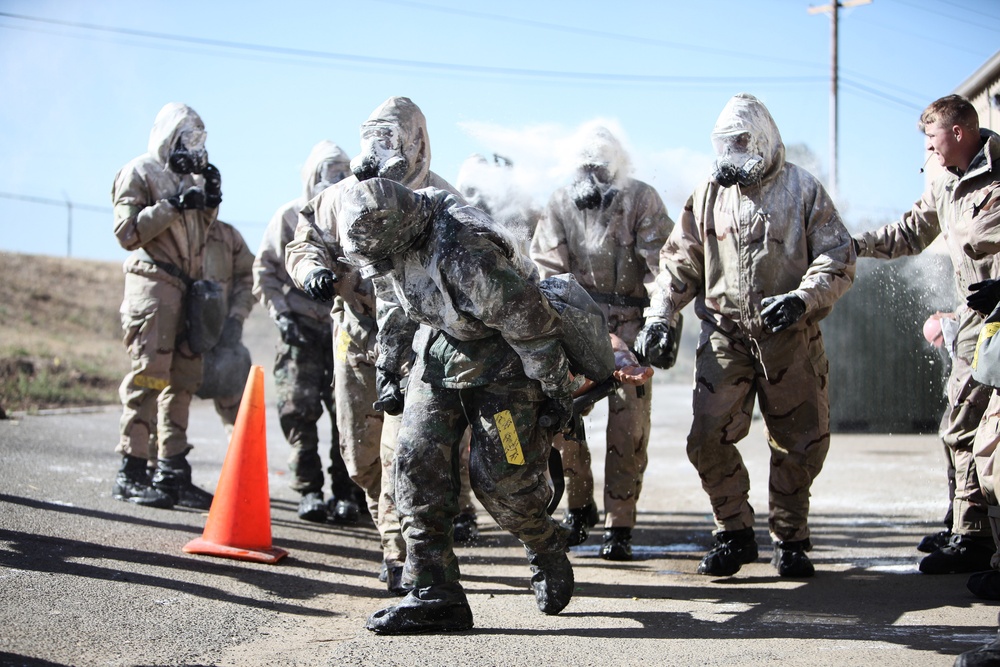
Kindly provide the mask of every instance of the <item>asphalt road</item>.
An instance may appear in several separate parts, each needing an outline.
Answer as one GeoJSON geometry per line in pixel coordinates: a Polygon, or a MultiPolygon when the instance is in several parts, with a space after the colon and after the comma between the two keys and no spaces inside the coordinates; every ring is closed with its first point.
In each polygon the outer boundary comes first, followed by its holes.
{"type": "MultiPolygon", "coordinates": [[[[813,488],[814,579],[781,581],[771,566],[765,516],[758,517],[761,558],[731,578],[715,579],[694,574],[700,557],[712,542],[708,502],[684,453],[684,438],[690,419],[689,386],[656,385],[650,462],[642,494],[633,563],[609,563],[597,558],[598,536],[571,551],[578,590],[564,613],[550,618],[538,612],[528,588],[529,572],[522,548],[482,513],[480,541],[459,549],[463,578],[476,621],[471,632],[437,636],[377,637],[362,628],[367,615],[390,602],[376,578],[380,556],[372,524],[349,526],[305,524],[295,517],[297,495],[287,487],[286,451],[269,394],[267,444],[273,542],[291,554],[274,566],[184,553],[180,549],[204,530],[205,512],[140,508],[109,497],[115,471],[118,410],[26,417],[0,422],[0,660],[3,665],[478,665],[721,665],[946,666],[961,652],[989,640],[996,631],[996,607],[975,599],[965,588],[966,575],[928,576],[917,571],[919,537],[938,530],[945,499],[943,456],[934,436],[835,435],[826,467],[813,488]]],[[[195,481],[211,491],[217,485],[226,449],[225,435],[209,402],[197,403],[189,430],[195,481]]],[[[758,424],[741,446],[754,482],[752,504],[764,514],[766,505],[767,450],[758,424]]],[[[595,473],[601,479],[603,438],[591,428],[595,473]]],[[[600,407],[588,420],[603,431],[600,407]]]]}

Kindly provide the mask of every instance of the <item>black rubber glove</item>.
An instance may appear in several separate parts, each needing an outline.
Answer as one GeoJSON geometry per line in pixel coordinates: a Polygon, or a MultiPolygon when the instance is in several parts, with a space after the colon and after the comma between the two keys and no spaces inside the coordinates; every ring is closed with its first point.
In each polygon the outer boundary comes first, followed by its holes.
{"type": "Polygon", "coordinates": [[[991,279],[968,285],[969,293],[967,297],[967,305],[972,309],[985,315],[989,315],[996,307],[1000,300],[1000,280],[996,279],[991,279]]]}
{"type": "Polygon", "coordinates": [[[764,298],[761,303],[762,307],[761,315],[764,325],[770,332],[775,333],[782,331],[796,322],[804,315],[806,308],[804,301],[799,297],[790,293],[764,298]]]}
{"type": "Polygon", "coordinates": [[[376,385],[377,399],[373,405],[373,409],[384,412],[389,415],[398,415],[403,412],[404,404],[404,398],[401,386],[402,377],[398,374],[378,368],[376,374],[376,385]]]}
{"type": "Polygon", "coordinates": [[[665,321],[659,320],[653,320],[644,326],[637,335],[634,345],[636,354],[640,362],[666,370],[672,367],[676,361],[676,355],[674,351],[674,337],[677,331],[665,321]]]}
{"type": "Polygon", "coordinates": [[[322,302],[329,302],[333,300],[335,294],[334,287],[336,280],[334,273],[329,269],[321,267],[313,270],[307,276],[304,283],[304,290],[312,299],[322,302]]]}
{"type": "Polygon", "coordinates": [[[176,208],[183,210],[201,210],[205,208],[206,204],[206,196],[205,191],[201,188],[193,185],[178,196],[168,198],[168,201],[176,208]]]}
{"type": "Polygon", "coordinates": [[[310,342],[299,326],[295,318],[290,313],[281,313],[276,316],[276,323],[282,340],[285,344],[293,346],[303,347],[307,346],[310,342]]]}
{"type": "Polygon", "coordinates": [[[219,345],[230,348],[235,347],[241,342],[243,329],[243,322],[239,318],[230,316],[226,319],[219,341],[219,345]]]}
{"type": "Polygon", "coordinates": [[[572,424],[573,416],[573,399],[571,395],[567,393],[566,395],[554,398],[550,396],[543,407],[539,422],[542,427],[551,429],[557,432],[564,432],[568,431],[572,424]]]}
{"type": "Polygon", "coordinates": [[[209,162],[202,172],[205,182],[205,189],[206,199],[205,204],[207,208],[216,208],[222,203],[221,174],[217,168],[209,162]]]}

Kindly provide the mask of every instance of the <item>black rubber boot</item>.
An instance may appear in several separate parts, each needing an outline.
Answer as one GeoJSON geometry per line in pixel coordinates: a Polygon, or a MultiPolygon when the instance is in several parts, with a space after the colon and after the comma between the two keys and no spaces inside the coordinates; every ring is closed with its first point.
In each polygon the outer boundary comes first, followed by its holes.
{"type": "Polygon", "coordinates": [[[809,551],[813,548],[808,538],[800,541],[777,541],[774,546],[774,552],[771,563],[778,570],[779,576],[791,578],[804,578],[813,576],[815,569],[805,552],[809,551]]]}
{"type": "Polygon", "coordinates": [[[153,487],[147,469],[147,460],[125,454],[114,482],[111,495],[116,499],[144,506],[168,509],[174,505],[174,501],[170,495],[153,487]]]}
{"type": "Polygon", "coordinates": [[[755,561],[758,557],[758,549],[752,526],[742,529],[727,531],[720,531],[715,534],[716,544],[703,558],[697,569],[697,573],[713,576],[731,576],[740,570],[743,565],[755,561]]]}
{"type": "Polygon", "coordinates": [[[465,512],[456,516],[453,523],[453,539],[455,543],[469,543],[478,540],[479,534],[476,515],[471,513],[465,512]]]}
{"type": "Polygon", "coordinates": [[[156,470],[151,481],[155,488],[169,495],[177,506],[203,510],[210,509],[213,498],[212,494],[205,491],[194,485],[191,478],[191,469],[186,459],[186,453],[164,458],[158,460],[156,470]]]}
{"type": "Polygon", "coordinates": [[[325,502],[321,491],[302,493],[298,507],[297,513],[299,518],[305,521],[320,523],[325,523],[327,520],[327,506],[325,502]]]}
{"type": "Polygon", "coordinates": [[[526,551],[532,571],[531,584],[539,610],[546,614],[551,615],[557,614],[567,606],[572,597],[575,583],[573,569],[564,550],[545,553],[537,553],[526,547],[526,551]]]}
{"type": "Polygon", "coordinates": [[[917,547],[917,550],[924,553],[932,553],[938,549],[948,544],[952,534],[950,529],[923,537],[917,547]]]}
{"type": "Polygon", "coordinates": [[[992,537],[972,537],[958,534],[952,536],[948,544],[923,558],[919,565],[920,571],[926,574],[942,574],[984,571],[990,569],[992,557],[996,550],[992,537]]]}
{"type": "Polygon", "coordinates": [[[967,582],[967,589],[977,597],[981,599],[992,600],[996,601],[1000,599],[1000,572],[993,570],[983,571],[971,575],[967,582]]]}
{"type": "Polygon", "coordinates": [[[589,535],[589,529],[597,524],[599,517],[595,503],[589,503],[583,507],[567,509],[561,525],[569,530],[568,546],[576,546],[585,542],[589,535]]]}
{"type": "Polygon", "coordinates": [[[337,523],[348,524],[353,524],[357,523],[360,517],[360,508],[359,503],[355,501],[352,494],[345,498],[331,498],[329,502],[329,519],[337,523]]]}
{"type": "Polygon", "coordinates": [[[958,656],[954,663],[954,667],[1000,667],[1000,636],[991,642],[978,648],[963,653],[958,656]]]}
{"type": "Polygon", "coordinates": [[[458,582],[420,588],[414,588],[396,605],[377,611],[369,617],[365,627],[376,634],[389,635],[399,635],[425,633],[435,633],[470,630],[473,626],[472,613],[463,589],[458,582]]]}
{"type": "Polygon", "coordinates": [[[599,554],[602,559],[614,561],[631,561],[633,557],[631,541],[632,535],[630,527],[617,527],[604,530],[603,543],[599,554]]]}

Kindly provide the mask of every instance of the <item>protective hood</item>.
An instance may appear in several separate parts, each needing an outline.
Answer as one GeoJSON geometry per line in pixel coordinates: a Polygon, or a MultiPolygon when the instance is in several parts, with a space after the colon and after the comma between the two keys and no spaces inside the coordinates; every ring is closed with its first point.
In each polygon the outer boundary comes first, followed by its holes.
{"type": "Polygon", "coordinates": [[[151,131],[147,149],[149,154],[166,168],[171,152],[181,133],[188,130],[205,131],[204,123],[198,114],[190,107],[181,103],[168,103],[158,113],[151,131]]]}
{"type": "Polygon", "coordinates": [[[746,93],[739,93],[729,100],[718,118],[712,133],[713,144],[726,138],[746,133],[750,136],[746,152],[761,156],[764,161],[763,169],[764,179],[780,170],[785,161],[785,149],[775,122],[766,107],[753,95],[746,93]]]}
{"type": "Polygon", "coordinates": [[[361,128],[362,135],[366,128],[382,125],[393,126],[398,133],[399,144],[407,163],[405,176],[399,180],[405,185],[416,188],[426,185],[430,169],[431,153],[425,116],[415,103],[405,97],[391,97],[375,109],[361,128]]]}
{"type": "Polygon", "coordinates": [[[608,206],[617,194],[619,184],[626,178],[629,168],[629,161],[627,155],[619,141],[606,128],[598,126],[586,138],[578,154],[577,169],[574,182],[571,187],[575,204],[579,210],[585,210],[608,206]]]}
{"type": "Polygon", "coordinates": [[[342,166],[345,172],[350,173],[350,159],[344,150],[330,140],[323,140],[313,147],[301,171],[304,198],[309,201],[314,195],[313,190],[321,180],[323,176],[320,166],[327,162],[332,162],[342,166]]]}
{"type": "Polygon", "coordinates": [[[579,155],[577,164],[581,167],[591,166],[606,168],[611,178],[610,184],[617,183],[628,175],[631,167],[629,158],[621,143],[609,130],[602,126],[597,126],[585,140],[579,151],[579,155]]]}
{"type": "Polygon", "coordinates": [[[432,214],[432,206],[429,199],[397,182],[388,179],[372,178],[355,184],[346,190],[339,199],[336,216],[341,243],[347,259],[352,264],[361,268],[362,277],[372,277],[386,272],[391,266],[391,256],[410,246],[426,229],[432,214]]]}

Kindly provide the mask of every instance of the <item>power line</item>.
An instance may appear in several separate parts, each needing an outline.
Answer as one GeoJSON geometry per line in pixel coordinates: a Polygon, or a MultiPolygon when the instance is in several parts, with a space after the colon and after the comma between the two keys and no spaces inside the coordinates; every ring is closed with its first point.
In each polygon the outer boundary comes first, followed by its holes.
{"type": "Polygon", "coordinates": [[[823,64],[806,62],[799,60],[762,55],[691,44],[624,34],[578,27],[451,7],[445,7],[409,0],[377,0],[384,3],[454,15],[465,16],[538,28],[558,32],[625,41],[631,44],[642,44],[737,58],[742,62],[754,60],[771,62],[802,67],[823,68],[823,64]]]}
{"type": "MultiPolygon", "coordinates": [[[[976,21],[957,16],[953,13],[949,13],[937,11],[926,6],[905,0],[894,0],[899,4],[905,5],[915,9],[947,18],[957,22],[996,32],[1000,32],[1000,27],[992,27],[985,25],[980,21],[976,21]]],[[[952,3],[946,3],[959,8],[969,13],[976,12],[988,18],[998,18],[993,16],[952,3]]]]}
{"type": "Polygon", "coordinates": [[[627,83],[657,85],[683,85],[704,87],[718,85],[731,86],[737,84],[810,84],[824,80],[819,76],[739,77],[735,76],[717,77],[696,76],[636,75],[609,73],[579,72],[483,66],[387,58],[275,46],[172,34],[24,15],[0,11],[0,17],[97,32],[226,49],[247,53],[265,53],[270,55],[393,68],[411,69],[534,79],[560,79],[578,82],[627,83]]]}
{"type": "Polygon", "coordinates": [[[76,209],[105,213],[110,213],[114,210],[110,207],[76,203],[68,199],[60,200],[42,197],[5,192],[0,192],[0,198],[24,201],[34,203],[64,207],[70,206],[76,209]]]}

